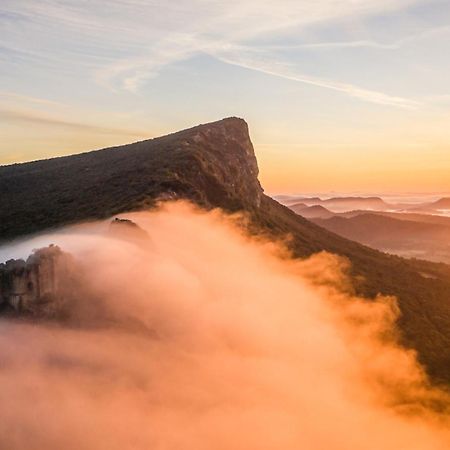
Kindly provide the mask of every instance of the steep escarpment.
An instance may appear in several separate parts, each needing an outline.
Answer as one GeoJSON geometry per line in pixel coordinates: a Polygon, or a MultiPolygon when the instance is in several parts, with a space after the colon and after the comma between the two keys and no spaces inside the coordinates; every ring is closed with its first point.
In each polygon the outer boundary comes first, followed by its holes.
{"type": "Polygon", "coordinates": [[[262,192],[258,179],[258,166],[246,123],[242,119],[230,118],[210,124],[202,125],[163,137],[77,155],[8,166],[0,167],[0,241],[64,224],[90,219],[106,218],[121,212],[152,206],[159,199],[187,198],[205,207],[220,206],[229,210],[247,209],[259,204],[262,192]]]}
{"type": "Polygon", "coordinates": [[[0,167],[0,238],[4,241],[31,233],[70,223],[112,216],[121,212],[151,207],[159,200],[185,198],[207,208],[219,207],[227,211],[244,211],[248,215],[251,229],[275,237],[289,236],[289,246],[296,257],[304,257],[323,250],[344,256],[351,261],[355,290],[362,295],[374,298],[378,293],[397,296],[401,313],[399,321],[403,342],[417,350],[421,361],[436,380],[450,382],[450,266],[405,259],[380,252],[341,237],[310,222],[264,194],[258,180],[258,167],[246,124],[242,119],[229,118],[159,138],[73,156],[10,166],[0,167]]]}

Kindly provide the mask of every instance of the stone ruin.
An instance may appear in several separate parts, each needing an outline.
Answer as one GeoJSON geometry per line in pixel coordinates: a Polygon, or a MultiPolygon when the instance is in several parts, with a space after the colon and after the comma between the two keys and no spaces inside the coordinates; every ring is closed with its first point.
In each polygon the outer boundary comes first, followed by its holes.
{"type": "Polygon", "coordinates": [[[0,313],[8,312],[23,315],[48,315],[57,310],[58,306],[62,300],[62,288],[69,270],[70,256],[62,251],[58,246],[52,245],[48,247],[33,251],[26,261],[22,259],[8,261],[0,265],[0,313]]]}
{"type": "MultiPolygon", "coordinates": [[[[32,316],[48,318],[55,318],[68,313],[71,302],[75,300],[74,295],[74,285],[79,293],[82,288],[81,280],[83,273],[82,266],[69,254],[63,251],[57,246],[52,244],[47,247],[36,250],[25,260],[21,259],[12,259],[4,263],[0,263],[0,315],[32,316]]],[[[109,234],[113,237],[131,242],[138,245],[151,245],[151,240],[147,232],[129,219],[116,218],[110,222],[109,234]]]]}

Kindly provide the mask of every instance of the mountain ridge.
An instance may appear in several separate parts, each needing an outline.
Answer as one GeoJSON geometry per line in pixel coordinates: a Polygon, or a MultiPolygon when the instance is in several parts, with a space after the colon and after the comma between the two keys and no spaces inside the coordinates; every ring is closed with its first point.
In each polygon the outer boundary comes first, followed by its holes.
{"type": "Polygon", "coordinates": [[[220,121],[201,125],[158,138],[71,156],[0,167],[0,239],[4,241],[76,222],[110,217],[122,212],[153,207],[160,200],[185,198],[205,208],[221,208],[229,212],[244,211],[248,216],[251,230],[279,238],[289,236],[288,245],[294,257],[304,257],[325,250],[348,258],[352,264],[351,272],[357,293],[374,299],[378,293],[397,296],[402,314],[398,322],[401,330],[404,344],[417,350],[421,361],[436,381],[450,382],[450,266],[419,261],[407,261],[402,258],[385,254],[339,236],[316,225],[264,194],[258,179],[258,165],[246,122],[237,118],[228,118],[220,121]]]}
{"type": "Polygon", "coordinates": [[[52,227],[72,223],[80,220],[106,218],[123,211],[153,206],[157,200],[187,198],[203,206],[220,204],[230,210],[245,209],[251,203],[257,204],[263,191],[258,180],[258,168],[246,121],[232,117],[214,123],[214,128],[209,124],[204,124],[164,136],[121,146],[107,148],[79,154],[0,167],[0,241],[52,227]],[[40,203],[39,195],[46,197],[48,202],[56,207],[55,212],[40,203]],[[77,183],[66,183],[67,179],[75,175],[79,178],[77,183]],[[94,202],[101,203],[97,209],[92,206],[94,202]]]}

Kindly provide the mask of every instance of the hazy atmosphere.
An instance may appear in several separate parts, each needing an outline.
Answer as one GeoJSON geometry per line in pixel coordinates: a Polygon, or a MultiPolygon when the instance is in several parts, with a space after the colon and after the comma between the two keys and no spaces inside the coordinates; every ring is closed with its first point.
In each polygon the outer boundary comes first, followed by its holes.
{"type": "Polygon", "coordinates": [[[250,123],[264,185],[268,192],[450,192],[449,126],[450,92],[448,87],[450,27],[450,6],[447,0],[343,0],[215,1],[195,0],[152,1],[110,1],[2,0],[0,7],[0,84],[0,164],[27,161],[140,140],[228,116],[242,116],[250,123]]]}
{"type": "Polygon", "coordinates": [[[450,446],[450,64],[450,4],[448,0],[0,0],[0,450],[448,450],[450,446]]]}

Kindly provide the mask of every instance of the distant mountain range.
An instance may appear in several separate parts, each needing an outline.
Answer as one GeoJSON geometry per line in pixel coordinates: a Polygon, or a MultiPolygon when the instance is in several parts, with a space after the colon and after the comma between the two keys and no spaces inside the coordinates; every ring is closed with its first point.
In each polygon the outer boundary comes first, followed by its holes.
{"type": "Polygon", "coordinates": [[[287,196],[274,196],[275,199],[288,206],[291,206],[299,203],[308,206],[314,206],[321,205],[336,212],[341,211],[347,211],[350,209],[376,209],[380,210],[384,209],[388,209],[392,206],[379,197],[335,197],[324,199],[317,197],[287,196]]]}
{"type": "Polygon", "coordinates": [[[405,256],[426,259],[433,261],[450,263],[450,219],[445,217],[449,223],[445,224],[433,223],[388,217],[382,214],[362,213],[351,217],[334,216],[326,218],[317,218],[311,219],[317,224],[340,235],[380,250],[405,256]]]}
{"type": "MultiPolygon", "coordinates": [[[[153,207],[159,200],[188,199],[207,209],[218,207],[230,212],[244,211],[249,220],[249,232],[256,232],[277,238],[289,236],[287,241],[294,256],[304,257],[323,250],[344,256],[351,261],[355,292],[371,298],[379,293],[398,296],[401,317],[398,322],[404,344],[417,349],[419,357],[435,380],[450,383],[450,266],[417,260],[410,260],[386,254],[340,236],[308,220],[263,193],[258,178],[258,166],[246,123],[241,119],[229,118],[221,121],[203,125],[159,138],[72,156],[0,167],[0,239],[4,242],[48,229],[82,221],[110,217],[122,212],[153,207]]],[[[341,208],[351,203],[352,209],[385,206],[383,199],[375,198],[329,199],[319,204],[324,208],[314,208],[316,212],[332,206],[341,208]]],[[[311,206],[310,198],[303,201],[299,199],[295,202],[311,206]]]]}
{"type": "Polygon", "coordinates": [[[275,195],[274,198],[290,208],[297,204],[302,204],[306,206],[323,206],[335,213],[357,210],[390,211],[388,212],[423,213],[440,215],[450,214],[450,198],[445,197],[433,202],[417,203],[390,203],[381,198],[376,196],[364,197],[360,196],[336,197],[322,199],[318,197],[309,197],[290,195],[275,195]]]}
{"type": "MultiPolygon", "coordinates": [[[[436,262],[450,263],[450,217],[424,213],[400,212],[392,212],[384,210],[360,209],[343,212],[334,212],[321,205],[326,202],[320,200],[320,204],[308,206],[303,203],[294,203],[288,207],[298,214],[335,233],[385,252],[396,254],[404,257],[425,259],[436,262]]],[[[430,204],[419,209],[423,211],[435,210],[435,205],[445,205],[448,201],[444,198],[430,204]]],[[[340,204],[350,208],[356,201],[360,207],[363,202],[358,201],[352,196],[346,204],[346,198],[339,198],[340,204]]]]}

